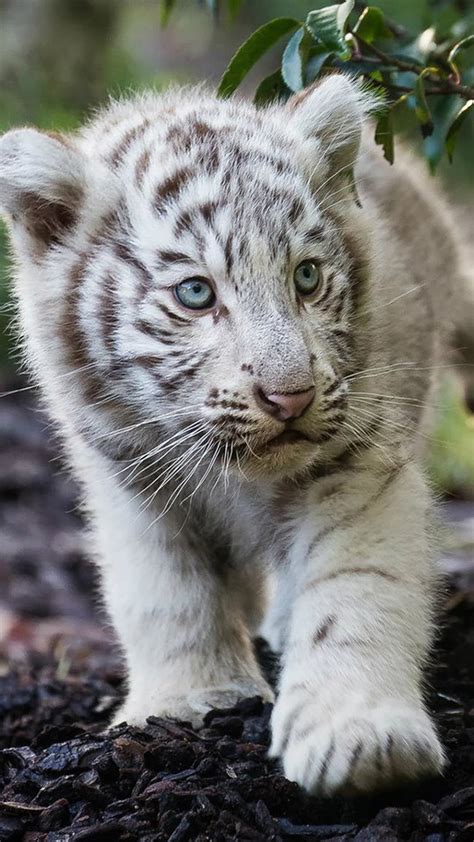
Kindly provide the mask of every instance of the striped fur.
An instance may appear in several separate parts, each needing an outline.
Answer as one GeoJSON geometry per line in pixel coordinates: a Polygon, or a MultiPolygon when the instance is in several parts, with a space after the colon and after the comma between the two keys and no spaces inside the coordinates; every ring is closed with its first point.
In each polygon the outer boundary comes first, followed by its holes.
{"type": "Polygon", "coordinates": [[[312,791],[327,794],[346,787],[366,790],[442,768],[443,753],[422,701],[421,672],[430,643],[433,581],[430,501],[418,463],[418,447],[435,368],[446,346],[451,305],[439,281],[451,277],[450,290],[463,285],[464,271],[449,212],[408,157],[392,172],[365,140],[355,168],[362,207],[355,204],[346,173],[355,164],[370,98],[342,76],[331,78],[288,104],[260,110],[245,102],[219,101],[201,89],[144,94],[109,106],[78,134],[62,138],[25,129],[9,133],[0,141],[0,202],[8,218],[17,262],[15,285],[28,360],[63,434],[70,461],[85,489],[94,551],[101,570],[104,598],[125,651],[130,691],[116,719],[140,723],[152,712],[198,721],[206,710],[250,693],[273,697],[255,662],[251,641],[266,608],[269,570],[280,581],[263,628],[273,646],[283,651],[283,672],[273,718],[273,753],[281,755],[286,773],[312,791]],[[259,396],[304,391],[314,386],[315,398],[304,415],[287,423],[264,411],[259,396]],[[190,311],[180,305],[173,288],[185,278],[207,277],[217,297],[209,311],[190,311]],[[298,296],[293,280],[294,270],[303,259],[321,266],[322,285],[313,299],[298,296]],[[284,430],[300,434],[294,443],[269,443],[284,430]]]}

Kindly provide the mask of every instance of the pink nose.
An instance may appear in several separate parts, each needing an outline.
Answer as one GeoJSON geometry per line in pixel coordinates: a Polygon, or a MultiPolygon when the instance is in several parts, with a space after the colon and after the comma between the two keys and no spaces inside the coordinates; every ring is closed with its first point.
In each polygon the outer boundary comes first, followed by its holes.
{"type": "Polygon", "coordinates": [[[266,394],[260,387],[255,390],[256,400],[261,409],[268,414],[282,421],[287,421],[291,419],[300,417],[306,410],[313,401],[315,393],[315,387],[300,391],[283,394],[266,394]]]}

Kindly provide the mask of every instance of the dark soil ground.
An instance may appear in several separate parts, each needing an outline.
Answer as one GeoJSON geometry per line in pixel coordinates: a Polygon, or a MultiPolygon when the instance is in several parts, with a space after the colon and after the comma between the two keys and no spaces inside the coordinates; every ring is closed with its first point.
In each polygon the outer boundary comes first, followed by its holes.
{"type": "MultiPolygon", "coordinates": [[[[276,763],[267,759],[270,707],[257,699],[247,700],[234,709],[209,713],[205,728],[197,733],[184,724],[151,718],[143,730],[120,725],[105,736],[99,735],[122,693],[123,677],[119,657],[94,602],[94,574],[84,555],[83,525],[76,509],[77,491],[57,460],[57,450],[29,391],[0,400],[0,841],[51,842],[118,840],[153,842],[268,840],[319,840],[472,842],[474,835],[474,569],[467,559],[472,512],[466,504],[452,504],[447,510],[456,522],[456,549],[443,561],[450,572],[450,588],[444,604],[443,631],[432,670],[430,702],[450,758],[445,777],[370,799],[320,801],[309,797],[283,777],[276,763]]],[[[273,666],[268,654],[260,647],[267,668],[273,666]]]]}

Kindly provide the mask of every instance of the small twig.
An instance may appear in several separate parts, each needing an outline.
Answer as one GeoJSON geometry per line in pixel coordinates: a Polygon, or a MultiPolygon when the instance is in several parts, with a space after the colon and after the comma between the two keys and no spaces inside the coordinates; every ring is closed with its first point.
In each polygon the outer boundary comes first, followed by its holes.
{"type": "Polygon", "coordinates": [[[39,806],[27,805],[16,802],[10,801],[0,801],[0,809],[5,810],[5,812],[16,813],[22,814],[23,813],[30,813],[43,812],[46,808],[46,806],[39,806]]]}
{"type": "Polygon", "coordinates": [[[373,44],[370,44],[362,38],[356,33],[352,33],[353,37],[367,50],[378,58],[384,65],[392,65],[403,72],[411,72],[418,75],[423,68],[421,64],[415,61],[411,62],[400,59],[393,55],[384,52],[373,44]]]}
{"type": "MultiPolygon", "coordinates": [[[[414,94],[413,89],[407,86],[399,85],[395,83],[390,83],[379,79],[377,80],[373,80],[373,84],[377,86],[382,87],[395,95],[414,94]]],[[[442,87],[434,88],[426,87],[425,90],[427,96],[432,96],[445,95],[452,92],[443,89],[442,87]]]]}
{"type": "MultiPolygon", "coordinates": [[[[419,76],[424,69],[419,63],[407,61],[386,53],[373,45],[368,43],[355,33],[351,33],[358,43],[370,53],[376,56],[385,65],[392,65],[402,72],[408,72],[419,76]]],[[[449,78],[441,80],[437,80],[432,77],[428,76],[431,87],[426,88],[426,95],[453,94],[461,96],[467,100],[474,99],[474,87],[460,84],[449,78]]]]}

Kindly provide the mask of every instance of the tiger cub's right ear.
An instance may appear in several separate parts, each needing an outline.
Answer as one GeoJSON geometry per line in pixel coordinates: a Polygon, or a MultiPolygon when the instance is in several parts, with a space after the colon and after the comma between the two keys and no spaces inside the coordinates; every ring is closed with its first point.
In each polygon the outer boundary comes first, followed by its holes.
{"type": "Polygon", "coordinates": [[[85,187],[85,162],[82,154],[60,135],[47,134],[30,128],[8,131],[0,140],[0,210],[26,231],[43,248],[61,241],[62,235],[74,225],[83,199],[85,187]]]}

